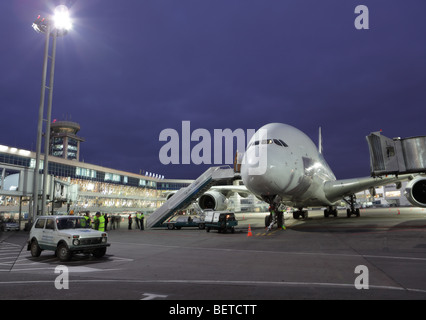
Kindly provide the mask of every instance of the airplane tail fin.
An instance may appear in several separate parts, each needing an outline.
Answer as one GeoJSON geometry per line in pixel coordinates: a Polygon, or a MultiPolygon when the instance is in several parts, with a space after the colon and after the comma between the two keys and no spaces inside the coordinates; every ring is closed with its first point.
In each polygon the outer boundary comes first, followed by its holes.
{"type": "Polygon", "coordinates": [[[321,155],[323,150],[322,143],[322,130],[320,126],[319,128],[319,134],[318,147],[318,151],[321,155]]]}

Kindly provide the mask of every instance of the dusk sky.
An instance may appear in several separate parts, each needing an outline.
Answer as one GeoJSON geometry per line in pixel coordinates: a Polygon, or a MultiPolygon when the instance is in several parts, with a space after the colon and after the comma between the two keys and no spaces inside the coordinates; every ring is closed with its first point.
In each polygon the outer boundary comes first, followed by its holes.
{"type": "MultiPolygon", "coordinates": [[[[163,165],[159,159],[159,150],[166,143],[158,140],[163,129],[174,128],[181,134],[182,121],[190,121],[191,129],[257,129],[270,122],[287,123],[303,131],[317,144],[318,140],[318,126],[322,127],[325,158],[339,179],[370,175],[368,147],[365,136],[381,129],[387,138],[426,135],[426,0],[124,0],[68,0],[74,26],[67,36],[58,39],[53,102],[52,119],[76,121],[82,126],[79,135],[87,140],[81,145],[80,161],[136,173],[142,170],[163,175],[167,178],[197,178],[209,165],[163,165]],[[369,30],[355,29],[355,8],[362,4],[369,8],[369,30]]],[[[0,144],[35,151],[45,37],[32,29],[31,25],[38,15],[47,16],[60,1],[46,0],[2,0],[0,4],[3,26],[0,30],[1,47],[0,104],[1,115],[0,144]]]]}

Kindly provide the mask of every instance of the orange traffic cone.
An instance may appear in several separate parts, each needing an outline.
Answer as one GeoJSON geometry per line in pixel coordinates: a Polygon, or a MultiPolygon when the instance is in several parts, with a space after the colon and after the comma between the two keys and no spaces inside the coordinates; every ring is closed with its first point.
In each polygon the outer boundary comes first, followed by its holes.
{"type": "Polygon", "coordinates": [[[250,223],[249,225],[247,237],[249,237],[253,236],[251,229],[250,223]]]}

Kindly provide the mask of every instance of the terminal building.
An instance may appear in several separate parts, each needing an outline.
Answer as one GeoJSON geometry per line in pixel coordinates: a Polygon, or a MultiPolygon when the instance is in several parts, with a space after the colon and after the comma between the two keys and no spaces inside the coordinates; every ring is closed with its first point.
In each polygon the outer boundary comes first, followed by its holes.
{"type": "MultiPolygon", "coordinates": [[[[49,150],[48,174],[69,184],[78,186],[78,198],[74,203],[64,204],[60,207],[49,204],[47,208],[50,212],[64,213],[69,211],[80,212],[90,211],[92,214],[98,211],[106,213],[122,213],[140,211],[147,213],[153,212],[164,203],[165,199],[164,193],[180,189],[189,185],[193,180],[169,179],[162,179],[123,171],[79,161],[80,155],[80,145],[85,139],[77,135],[80,129],[79,123],[67,121],[56,121],[51,124],[51,136],[49,150]]],[[[16,175],[23,170],[33,171],[36,163],[36,153],[31,151],[19,149],[15,147],[0,145],[0,213],[15,212],[21,212],[25,214],[31,211],[31,201],[30,196],[13,196],[13,191],[19,188],[10,184],[6,191],[6,181],[8,176],[16,175]]],[[[44,155],[41,155],[40,174],[44,169],[44,155]]]]}
{"type": "MultiPolygon", "coordinates": [[[[48,208],[49,212],[65,213],[70,211],[79,212],[89,211],[93,213],[98,211],[106,213],[122,213],[140,211],[150,213],[163,204],[165,200],[163,193],[188,186],[193,180],[164,180],[109,168],[59,157],[49,157],[48,174],[62,180],[71,185],[78,185],[78,197],[76,203],[65,204],[61,207],[53,208],[50,204],[48,208]]],[[[11,147],[0,145],[0,169],[2,173],[1,184],[1,189],[4,190],[6,178],[10,175],[16,174],[23,167],[34,171],[35,165],[36,153],[11,147]]],[[[0,212],[18,212],[20,204],[22,208],[22,213],[30,212],[30,197],[20,197],[7,196],[7,192],[0,192],[0,212]]],[[[44,159],[42,154],[40,168],[43,169],[44,159]]],[[[18,187],[8,186],[8,190],[16,190],[18,187]]]]}

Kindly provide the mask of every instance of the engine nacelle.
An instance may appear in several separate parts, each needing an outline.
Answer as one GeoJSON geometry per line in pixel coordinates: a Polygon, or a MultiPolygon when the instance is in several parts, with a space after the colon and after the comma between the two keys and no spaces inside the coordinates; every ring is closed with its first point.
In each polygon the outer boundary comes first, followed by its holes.
{"type": "Polygon", "coordinates": [[[404,193],[410,203],[415,206],[420,207],[426,207],[426,178],[422,177],[417,177],[409,182],[406,187],[404,193]]]}
{"type": "Polygon", "coordinates": [[[175,191],[171,192],[166,196],[166,200],[168,200],[178,191],[175,191]]]}
{"type": "Polygon", "coordinates": [[[210,191],[205,193],[199,198],[198,203],[201,209],[210,209],[220,211],[220,210],[224,210],[227,208],[228,200],[222,193],[214,191],[210,191]]]}

